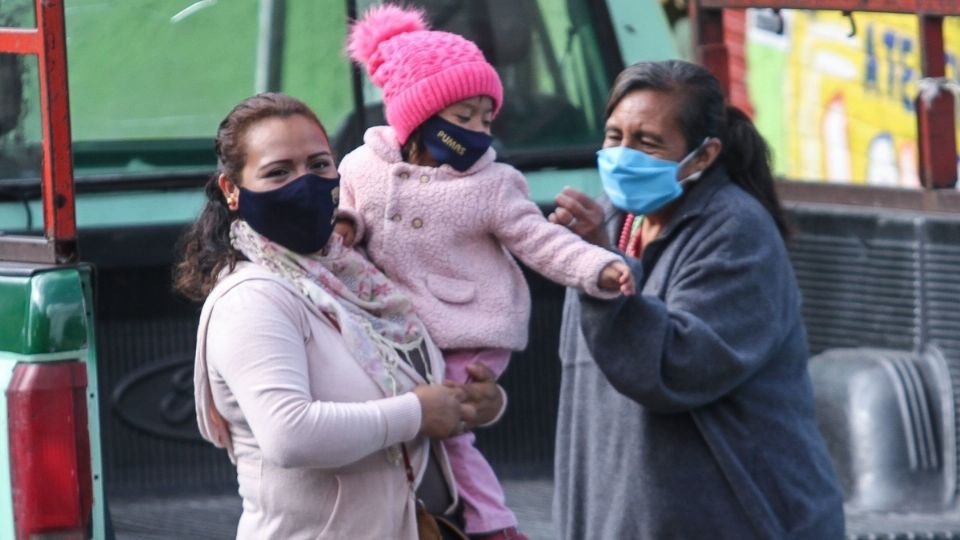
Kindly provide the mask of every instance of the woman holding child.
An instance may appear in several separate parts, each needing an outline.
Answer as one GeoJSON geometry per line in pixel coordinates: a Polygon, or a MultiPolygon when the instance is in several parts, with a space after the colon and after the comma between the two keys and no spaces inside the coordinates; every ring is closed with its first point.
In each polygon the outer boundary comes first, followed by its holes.
{"type": "Polygon", "coordinates": [[[236,466],[244,510],[238,528],[238,538],[417,538],[417,500],[430,514],[447,516],[475,539],[523,539],[492,470],[472,444],[471,429],[497,421],[505,406],[505,397],[495,382],[513,350],[524,348],[530,295],[507,248],[550,277],[605,298],[632,291],[629,271],[619,256],[585,242],[561,226],[548,223],[526,196],[525,181],[516,170],[495,162],[488,128],[503,99],[499,78],[473,43],[450,33],[429,31],[422,13],[388,5],[372,11],[350,31],[349,50],[384,88],[388,127],[372,128],[364,146],[345,158],[339,177],[322,123],[302,102],[280,94],[261,94],[241,102],[220,125],[216,143],[220,172],[206,186],[207,206],[184,240],[184,257],[178,268],[177,288],[204,305],[198,331],[195,384],[198,423],[203,437],[226,450],[236,466]],[[377,206],[420,204],[432,214],[402,216],[377,206]],[[407,60],[420,49],[446,53],[445,62],[423,63],[407,60]],[[441,238],[441,243],[417,240],[417,231],[441,238]],[[408,192],[412,181],[422,188],[419,201],[408,192]],[[385,274],[351,244],[361,244],[385,274]],[[400,180],[409,180],[405,193],[391,191],[400,180]],[[341,195],[345,206],[337,223],[341,195]]]}

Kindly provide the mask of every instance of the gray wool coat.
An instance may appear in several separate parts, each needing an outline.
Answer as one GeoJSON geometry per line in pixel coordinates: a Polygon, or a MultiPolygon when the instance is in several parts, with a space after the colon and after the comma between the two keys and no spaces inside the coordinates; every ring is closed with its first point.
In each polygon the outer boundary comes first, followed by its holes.
{"type": "MultiPolygon", "coordinates": [[[[630,260],[640,294],[601,301],[567,291],[561,338],[562,381],[556,445],[554,517],[561,539],[840,539],[844,534],[842,495],[825,446],[815,424],[812,384],[807,373],[808,352],[799,291],[785,247],[769,214],[754,198],[730,181],[723,169],[717,166],[690,188],[659,237],[645,248],[641,260],[630,260]]],[[[617,238],[622,215],[611,222],[611,238],[617,238]]]]}

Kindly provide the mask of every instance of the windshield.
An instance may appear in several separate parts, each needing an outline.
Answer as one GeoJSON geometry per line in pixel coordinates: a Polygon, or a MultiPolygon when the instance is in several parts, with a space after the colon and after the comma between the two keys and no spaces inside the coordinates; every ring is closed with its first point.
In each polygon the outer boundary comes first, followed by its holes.
{"type": "MultiPolygon", "coordinates": [[[[212,142],[216,126],[234,104],[260,90],[273,89],[301,98],[317,111],[341,153],[361,143],[362,128],[383,122],[378,90],[363,80],[363,110],[356,110],[352,68],[343,52],[347,15],[347,3],[291,0],[284,2],[155,0],[149,3],[68,0],[65,5],[72,133],[74,144],[75,176],[133,178],[209,173],[215,166],[212,142]]],[[[430,0],[412,3],[425,7],[434,27],[463,34],[477,43],[497,69],[505,85],[505,104],[493,127],[499,152],[506,157],[546,151],[568,154],[570,149],[581,149],[586,156],[601,140],[603,102],[618,61],[600,50],[588,3],[562,0],[430,0]]],[[[38,179],[40,123],[35,57],[1,56],[0,61],[0,90],[4,98],[0,130],[0,183],[17,184],[38,179]]],[[[3,26],[33,26],[32,0],[4,0],[3,26]]],[[[360,0],[356,8],[360,13],[372,3],[360,0]]]]}
{"type": "MultiPolygon", "coordinates": [[[[95,176],[138,177],[214,169],[213,137],[218,123],[238,101],[268,87],[258,86],[257,75],[266,66],[278,73],[270,88],[303,98],[328,125],[339,125],[352,108],[350,69],[342,53],[346,8],[343,2],[318,2],[306,0],[279,2],[280,43],[268,43],[269,33],[262,30],[258,1],[160,0],[149,2],[103,2],[99,0],[67,0],[65,7],[72,134],[76,177],[95,176]]],[[[36,71],[22,68],[14,78],[0,72],[2,87],[25,88],[17,115],[18,126],[5,136],[0,151],[0,181],[38,177],[39,160],[26,166],[9,166],[11,158],[34,154],[39,142],[39,106],[36,96],[36,71]]],[[[10,19],[9,0],[4,0],[3,19],[10,19]]],[[[33,0],[17,0],[31,7],[33,0]]]]}
{"type": "MultiPolygon", "coordinates": [[[[37,176],[41,161],[39,145],[40,135],[40,123],[38,105],[37,57],[8,54],[0,54],[0,178],[10,177],[37,176]]],[[[8,0],[3,3],[3,9],[0,13],[0,27],[17,28],[35,28],[34,0],[8,0]]]]}

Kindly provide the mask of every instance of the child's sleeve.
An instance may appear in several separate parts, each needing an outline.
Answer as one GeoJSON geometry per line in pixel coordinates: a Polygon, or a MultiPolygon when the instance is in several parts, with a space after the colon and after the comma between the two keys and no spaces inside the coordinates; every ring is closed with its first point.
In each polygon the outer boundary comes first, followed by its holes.
{"type": "Polygon", "coordinates": [[[354,245],[361,244],[364,238],[365,228],[363,217],[357,209],[353,183],[354,173],[351,166],[350,156],[348,155],[343,160],[339,168],[340,180],[340,193],[337,214],[337,218],[343,218],[352,222],[354,227],[354,245]]]}
{"type": "Polygon", "coordinates": [[[615,298],[619,291],[604,291],[599,288],[599,278],[602,271],[608,264],[623,260],[620,256],[610,251],[587,242],[563,226],[551,223],[545,218],[537,205],[529,199],[526,181],[518,171],[513,170],[501,183],[494,214],[493,232],[500,242],[526,265],[551,280],[563,285],[580,289],[592,296],[600,298],[615,298]]]}

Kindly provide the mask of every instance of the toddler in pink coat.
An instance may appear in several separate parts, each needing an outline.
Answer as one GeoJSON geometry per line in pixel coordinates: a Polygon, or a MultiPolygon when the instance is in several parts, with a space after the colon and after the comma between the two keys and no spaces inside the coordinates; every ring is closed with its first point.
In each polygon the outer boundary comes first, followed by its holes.
{"type": "MultiPolygon", "coordinates": [[[[489,125],[503,104],[501,79],[475,44],[455,34],[429,30],[422,12],[387,4],[370,10],[349,31],[347,50],[354,60],[366,66],[372,81],[382,89],[387,125],[368,129],[361,147],[342,158],[339,230],[349,243],[363,244],[371,260],[412,297],[416,310],[444,355],[447,379],[464,384],[469,378],[467,366],[478,361],[500,375],[506,367],[512,351],[526,347],[530,308],[529,289],[512,255],[551,280],[601,298],[633,293],[632,276],[619,255],[585,242],[564,227],[548,222],[530,198],[524,177],[511,166],[496,162],[489,125]]],[[[475,538],[520,538],[514,514],[505,506],[503,492],[491,468],[474,445],[471,432],[444,441],[464,507],[465,530],[475,538]]]]}

